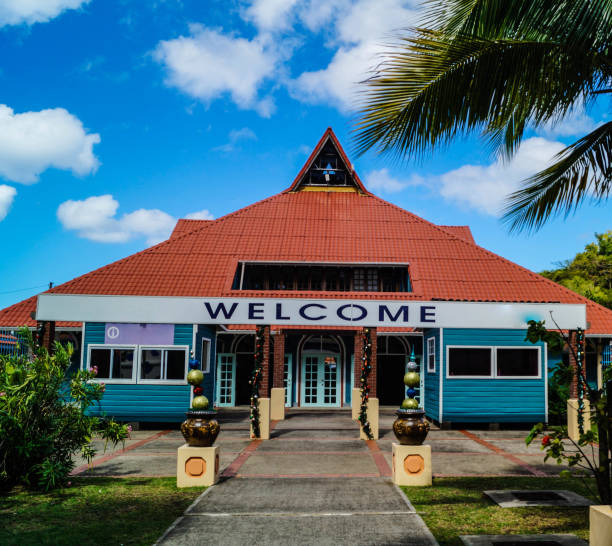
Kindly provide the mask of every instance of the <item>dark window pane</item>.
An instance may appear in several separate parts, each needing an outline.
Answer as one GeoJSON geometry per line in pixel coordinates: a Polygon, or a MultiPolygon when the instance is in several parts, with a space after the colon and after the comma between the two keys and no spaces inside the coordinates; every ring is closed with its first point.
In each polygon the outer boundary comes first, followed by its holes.
{"type": "Polygon", "coordinates": [[[201,365],[202,370],[209,370],[209,363],[210,353],[209,355],[210,341],[203,338],[202,342],[201,365]]]}
{"type": "Polygon", "coordinates": [[[491,376],[491,349],[487,348],[451,348],[449,351],[449,376],[491,376]]]}
{"type": "Polygon", "coordinates": [[[132,373],[134,357],[134,350],[130,349],[114,349],[113,364],[113,378],[118,379],[132,379],[132,373]]]}
{"type": "Polygon", "coordinates": [[[513,349],[501,348],[497,350],[497,376],[537,376],[539,368],[538,353],[538,349],[513,349]]]}
{"type": "Polygon", "coordinates": [[[142,349],[141,368],[141,379],[161,379],[161,361],[162,351],[157,349],[142,349]]]}
{"type": "Polygon", "coordinates": [[[173,349],[167,351],[166,379],[179,380],[185,379],[185,349],[173,349]]]}
{"type": "Polygon", "coordinates": [[[91,358],[90,367],[96,366],[98,369],[97,376],[95,377],[102,379],[106,379],[110,378],[110,373],[111,349],[91,349],[91,358]]]}

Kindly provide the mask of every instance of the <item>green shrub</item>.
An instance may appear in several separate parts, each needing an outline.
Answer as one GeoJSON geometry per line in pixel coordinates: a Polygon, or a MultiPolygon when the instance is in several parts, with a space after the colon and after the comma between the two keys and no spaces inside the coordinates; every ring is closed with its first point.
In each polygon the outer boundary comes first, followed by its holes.
{"type": "Polygon", "coordinates": [[[95,372],[79,370],[71,375],[67,375],[72,349],[70,345],[63,347],[57,343],[53,355],[35,344],[29,331],[23,329],[22,334],[30,347],[29,356],[17,355],[0,355],[0,485],[7,488],[17,484],[48,490],[64,485],[74,466],[73,457],[78,451],[90,463],[96,453],[91,442],[96,434],[115,446],[129,435],[127,427],[112,420],[87,415],[87,408],[101,400],[105,387],[103,383],[94,382],[95,372]]]}

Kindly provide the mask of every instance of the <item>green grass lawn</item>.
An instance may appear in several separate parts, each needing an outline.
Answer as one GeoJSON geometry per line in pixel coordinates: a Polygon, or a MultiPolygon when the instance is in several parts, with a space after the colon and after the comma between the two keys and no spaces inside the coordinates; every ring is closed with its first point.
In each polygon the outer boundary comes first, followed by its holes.
{"type": "Polygon", "coordinates": [[[564,489],[573,491],[594,500],[580,480],[575,478],[555,478],[513,477],[511,478],[439,478],[434,480],[434,486],[430,488],[410,487],[402,487],[409,499],[441,545],[461,545],[459,535],[478,534],[538,534],[571,533],[588,541],[588,507],[554,507],[500,508],[483,495],[483,490],[508,489],[564,489]]]}
{"type": "Polygon", "coordinates": [[[149,545],[156,541],[166,529],[205,488],[176,488],[176,478],[134,478],[126,479],[104,478],[73,478],[71,486],[48,494],[16,488],[8,493],[0,493],[0,544],[24,546],[38,544],[94,545],[104,544],[149,545]]]}

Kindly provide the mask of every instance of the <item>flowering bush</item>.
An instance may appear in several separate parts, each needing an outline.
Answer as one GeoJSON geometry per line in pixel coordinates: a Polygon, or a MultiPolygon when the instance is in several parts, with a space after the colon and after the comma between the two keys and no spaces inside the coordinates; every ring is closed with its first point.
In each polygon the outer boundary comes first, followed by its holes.
{"type": "Polygon", "coordinates": [[[18,483],[47,490],[66,484],[68,476],[74,467],[73,456],[79,452],[90,463],[96,453],[91,440],[96,434],[114,445],[124,440],[128,434],[127,427],[114,421],[87,415],[87,409],[102,398],[104,386],[92,381],[96,373],[92,370],[80,370],[67,378],[72,348],[69,344],[66,348],[57,343],[53,355],[35,344],[30,332],[23,329],[22,334],[30,347],[30,356],[10,355],[0,356],[0,485],[9,487],[18,483]]]}

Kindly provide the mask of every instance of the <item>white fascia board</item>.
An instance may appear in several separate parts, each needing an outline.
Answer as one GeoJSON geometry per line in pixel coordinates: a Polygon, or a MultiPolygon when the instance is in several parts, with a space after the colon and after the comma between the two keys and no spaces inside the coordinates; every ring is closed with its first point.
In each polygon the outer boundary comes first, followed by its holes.
{"type": "Polygon", "coordinates": [[[553,319],[562,329],[586,328],[586,306],[582,304],[461,302],[435,301],[274,298],[214,298],[147,296],[86,295],[46,293],[38,296],[36,319],[41,320],[99,322],[203,324],[244,324],[350,326],[383,326],[435,328],[526,329],[528,320],[544,320],[549,328],[554,326],[553,319]]]}

